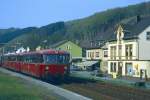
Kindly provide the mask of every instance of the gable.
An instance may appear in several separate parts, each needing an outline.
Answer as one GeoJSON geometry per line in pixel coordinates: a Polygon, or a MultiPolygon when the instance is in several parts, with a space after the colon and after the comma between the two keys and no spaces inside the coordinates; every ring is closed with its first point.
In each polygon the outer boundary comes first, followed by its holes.
{"type": "Polygon", "coordinates": [[[81,47],[74,43],[70,41],[68,41],[56,47],[57,49],[60,48],[65,48],[66,46],[66,50],[68,47],[68,49],[74,47],[72,48],[76,48],[83,49],[81,47]]]}
{"type": "Polygon", "coordinates": [[[82,57],[82,48],[76,44],[70,41],[69,41],[67,42],[66,42],[63,44],[56,47],[57,50],[64,50],[68,52],[73,56],[71,57],[82,57]]]}
{"type": "Polygon", "coordinates": [[[122,26],[120,25],[119,25],[116,32],[117,38],[117,40],[122,40],[124,37],[124,30],[122,26]]]}
{"type": "Polygon", "coordinates": [[[138,39],[139,34],[143,32],[150,24],[150,16],[141,16],[141,20],[137,22],[133,22],[133,20],[129,21],[131,22],[125,23],[121,22],[120,24],[117,28],[116,33],[115,31],[116,34],[114,34],[111,36],[109,41],[111,42],[112,41],[116,41],[117,39],[117,35],[116,37],[117,32],[118,31],[122,29],[120,28],[119,30],[119,26],[120,26],[121,26],[123,30],[122,30],[124,34],[123,39],[125,40],[134,39],[138,39]]]}

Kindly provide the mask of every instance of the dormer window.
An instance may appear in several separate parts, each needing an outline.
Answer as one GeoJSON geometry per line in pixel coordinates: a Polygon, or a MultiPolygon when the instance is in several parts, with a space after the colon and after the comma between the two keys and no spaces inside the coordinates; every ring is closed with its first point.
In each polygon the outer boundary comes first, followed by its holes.
{"type": "Polygon", "coordinates": [[[98,42],[95,42],[95,46],[98,46],[98,42]]]}
{"type": "Polygon", "coordinates": [[[99,42],[99,46],[101,46],[101,42],[99,42]]]}
{"type": "Polygon", "coordinates": [[[147,32],[146,35],[146,39],[149,40],[150,40],[150,32],[147,32]]]}
{"type": "Polygon", "coordinates": [[[121,32],[119,32],[119,41],[121,41],[121,32]]]}
{"type": "Polygon", "coordinates": [[[117,40],[120,41],[122,40],[123,36],[123,29],[120,25],[117,30],[117,40]]]}
{"type": "Polygon", "coordinates": [[[71,50],[71,46],[69,45],[68,44],[66,48],[68,49],[66,50],[71,50]]]}
{"type": "Polygon", "coordinates": [[[91,42],[91,48],[93,46],[93,42],[91,42]]]}

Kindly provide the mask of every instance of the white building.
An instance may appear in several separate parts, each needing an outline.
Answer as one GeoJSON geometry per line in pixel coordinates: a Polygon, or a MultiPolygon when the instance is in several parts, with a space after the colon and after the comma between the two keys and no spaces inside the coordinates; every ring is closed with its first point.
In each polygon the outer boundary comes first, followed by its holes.
{"type": "Polygon", "coordinates": [[[122,24],[118,25],[117,29],[114,35],[115,36],[110,42],[109,40],[108,49],[108,74],[116,74],[120,76],[128,76],[137,77],[141,77],[145,78],[146,77],[150,78],[150,18],[148,17],[144,17],[146,18],[141,18],[136,22],[129,25],[130,24],[122,24]]]}
{"type": "Polygon", "coordinates": [[[17,49],[15,53],[18,53],[29,52],[30,50],[28,46],[26,50],[24,47],[19,47],[21,48],[17,49]]]}
{"type": "Polygon", "coordinates": [[[106,45],[104,40],[97,40],[93,41],[90,41],[90,45],[86,50],[86,60],[89,61],[93,61],[93,62],[97,61],[99,63],[97,67],[100,67],[100,71],[102,72],[106,72],[107,70],[107,59],[108,55],[107,51],[108,53],[107,46],[108,45],[106,45]]]}
{"type": "Polygon", "coordinates": [[[107,73],[108,65],[108,43],[104,43],[106,44],[102,47],[102,56],[100,65],[101,67],[101,71],[105,73],[107,73]]]}

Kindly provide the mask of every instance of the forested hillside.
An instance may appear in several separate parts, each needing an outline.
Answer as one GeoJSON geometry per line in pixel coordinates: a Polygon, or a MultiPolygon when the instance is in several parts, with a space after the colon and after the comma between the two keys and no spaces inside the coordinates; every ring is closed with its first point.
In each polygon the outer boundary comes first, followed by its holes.
{"type": "Polygon", "coordinates": [[[120,8],[110,9],[106,11],[100,12],[86,18],[76,20],[65,22],[58,22],[47,25],[39,28],[35,27],[30,27],[22,29],[16,29],[10,28],[12,29],[1,29],[0,32],[0,43],[8,42],[10,44],[15,43],[17,42],[22,43],[23,46],[28,46],[32,49],[34,49],[38,46],[40,45],[42,46],[43,44],[48,46],[55,43],[65,39],[69,39],[74,41],[79,40],[80,42],[90,40],[97,40],[101,39],[108,40],[113,33],[114,31],[114,27],[121,21],[125,21],[132,18],[136,18],[137,15],[143,16],[150,15],[150,2],[146,2],[148,3],[144,3],[128,6],[129,7],[120,8]]]}

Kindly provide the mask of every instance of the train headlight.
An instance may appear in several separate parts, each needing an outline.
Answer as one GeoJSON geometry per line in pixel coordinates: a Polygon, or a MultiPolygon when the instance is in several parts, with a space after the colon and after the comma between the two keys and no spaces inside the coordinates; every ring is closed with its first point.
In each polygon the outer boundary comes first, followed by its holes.
{"type": "Polygon", "coordinates": [[[49,68],[49,66],[46,66],[45,69],[48,70],[49,68]]]}
{"type": "Polygon", "coordinates": [[[64,69],[67,70],[67,66],[65,66],[64,69]]]}

